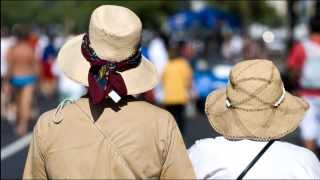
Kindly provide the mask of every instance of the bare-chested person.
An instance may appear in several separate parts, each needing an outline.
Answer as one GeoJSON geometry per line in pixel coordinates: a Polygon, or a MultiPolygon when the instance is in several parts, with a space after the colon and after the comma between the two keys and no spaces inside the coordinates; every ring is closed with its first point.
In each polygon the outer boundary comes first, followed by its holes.
{"type": "Polygon", "coordinates": [[[16,31],[17,43],[9,50],[8,55],[8,69],[7,80],[9,81],[10,85],[13,90],[14,100],[17,105],[17,120],[16,133],[21,136],[27,133],[28,129],[28,122],[31,117],[32,107],[32,103],[33,95],[35,87],[37,81],[38,67],[34,51],[27,41],[28,33],[23,26],[19,26],[14,30],[16,31]]]}

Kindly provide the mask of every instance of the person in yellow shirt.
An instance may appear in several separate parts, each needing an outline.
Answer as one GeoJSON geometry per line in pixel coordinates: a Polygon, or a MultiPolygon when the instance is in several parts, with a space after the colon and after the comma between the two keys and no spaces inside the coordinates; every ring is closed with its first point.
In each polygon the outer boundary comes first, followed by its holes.
{"type": "Polygon", "coordinates": [[[163,86],[164,92],[164,99],[163,104],[166,109],[174,116],[176,120],[182,134],[184,130],[184,123],[183,114],[185,107],[189,101],[189,95],[191,90],[192,84],[192,69],[187,60],[183,57],[181,53],[183,48],[184,48],[185,44],[184,42],[180,42],[173,45],[170,49],[170,59],[168,63],[165,67],[162,79],[163,86]]]}

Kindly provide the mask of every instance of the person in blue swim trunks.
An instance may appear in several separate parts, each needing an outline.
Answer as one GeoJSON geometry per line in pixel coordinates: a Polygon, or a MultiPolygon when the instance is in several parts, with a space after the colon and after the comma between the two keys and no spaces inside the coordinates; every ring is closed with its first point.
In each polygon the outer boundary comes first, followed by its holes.
{"type": "Polygon", "coordinates": [[[35,56],[34,49],[28,44],[27,39],[28,33],[24,26],[19,25],[14,29],[17,39],[17,43],[9,50],[8,55],[8,70],[6,80],[9,83],[12,90],[15,103],[17,106],[16,133],[21,136],[27,133],[28,129],[28,123],[31,117],[32,107],[32,101],[36,83],[37,83],[38,65],[35,56]]]}
{"type": "Polygon", "coordinates": [[[12,88],[19,89],[20,89],[26,86],[30,85],[34,85],[36,83],[37,79],[35,75],[28,75],[24,76],[12,76],[10,79],[10,84],[14,87],[12,88]]]}

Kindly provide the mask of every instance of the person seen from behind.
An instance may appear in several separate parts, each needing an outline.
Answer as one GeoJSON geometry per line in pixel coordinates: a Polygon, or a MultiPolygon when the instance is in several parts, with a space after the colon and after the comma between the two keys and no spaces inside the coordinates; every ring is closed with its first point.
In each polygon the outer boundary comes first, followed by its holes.
{"type": "Polygon", "coordinates": [[[307,102],[301,98],[292,95],[286,91],[277,68],[272,61],[266,60],[248,60],[238,63],[233,67],[229,76],[229,82],[226,88],[222,88],[214,91],[207,97],[205,109],[208,118],[211,125],[221,136],[198,140],[189,150],[189,154],[195,170],[197,178],[202,179],[309,179],[320,179],[320,162],[312,151],[302,147],[286,142],[281,141],[281,138],[293,132],[298,126],[309,106],[307,102]]]}
{"type": "Polygon", "coordinates": [[[32,104],[34,92],[36,86],[38,74],[38,62],[36,61],[34,51],[27,41],[28,35],[29,35],[28,28],[20,24],[15,26],[14,31],[17,38],[17,42],[9,51],[7,56],[8,64],[6,79],[9,83],[12,90],[14,101],[17,106],[16,127],[16,133],[21,136],[27,133],[28,129],[28,123],[31,118],[32,112],[32,104]]]}
{"type": "Polygon", "coordinates": [[[29,150],[23,175],[23,179],[171,179],[191,179],[196,178],[182,137],[173,117],[169,112],[144,101],[136,99],[133,95],[141,94],[155,87],[159,80],[155,66],[141,54],[140,47],[142,24],[138,16],[128,8],[112,5],[103,5],[98,7],[92,12],[89,24],[88,32],[73,37],[65,43],[58,53],[57,62],[62,71],[72,80],[88,88],[88,94],[76,100],[66,99],[56,108],[41,115],[33,131],[33,137],[29,150]]]}
{"type": "Polygon", "coordinates": [[[163,88],[164,92],[164,99],[163,103],[165,107],[169,112],[173,114],[182,133],[184,132],[185,125],[184,116],[184,111],[186,106],[189,102],[192,85],[192,69],[188,62],[181,54],[185,46],[185,42],[179,42],[177,43],[173,43],[171,47],[169,52],[170,58],[168,63],[165,67],[163,72],[162,83],[163,88]]]}
{"type": "Polygon", "coordinates": [[[304,146],[308,148],[317,154],[318,158],[320,158],[320,70],[320,16],[315,16],[310,19],[309,24],[309,29],[310,31],[309,38],[305,40],[294,45],[294,46],[290,52],[287,61],[287,68],[289,69],[290,73],[291,80],[297,84],[297,94],[303,97],[310,104],[310,108],[307,112],[303,120],[300,125],[301,135],[303,140],[304,146]]]}
{"type": "Polygon", "coordinates": [[[53,72],[53,65],[55,61],[57,54],[57,49],[54,44],[55,37],[53,33],[49,31],[48,30],[47,36],[48,34],[48,43],[44,49],[43,52],[41,59],[41,71],[40,88],[42,92],[45,96],[49,96],[53,95],[57,85],[57,76],[56,78],[53,72]]]}
{"type": "Polygon", "coordinates": [[[193,77],[193,86],[196,96],[196,105],[198,112],[203,113],[204,113],[204,109],[205,101],[207,96],[213,89],[213,83],[215,79],[210,69],[209,69],[207,61],[203,59],[198,59],[196,63],[196,66],[193,77]]]}
{"type": "Polygon", "coordinates": [[[8,52],[15,43],[15,39],[11,34],[8,27],[2,25],[1,30],[1,119],[5,119],[9,121],[10,122],[15,120],[15,106],[10,106],[10,86],[8,81],[6,81],[7,71],[8,67],[7,58],[8,52]]]}

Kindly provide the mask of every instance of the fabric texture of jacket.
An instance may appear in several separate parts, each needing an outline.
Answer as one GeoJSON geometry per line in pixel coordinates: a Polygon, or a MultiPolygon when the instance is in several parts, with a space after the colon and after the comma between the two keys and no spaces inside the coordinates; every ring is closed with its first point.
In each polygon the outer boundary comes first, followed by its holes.
{"type": "Polygon", "coordinates": [[[170,179],[191,179],[195,178],[194,172],[190,161],[188,157],[186,148],[179,130],[178,129],[174,119],[168,112],[146,102],[137,100],[131,100],[125,101],[123,105],[116,110],[108,106],[101,108],[90,107],[88,98],[82,98],[74,102],[66,105],[62,108],[49,111],[41,115],[33,131],[33,138],[29,148],[29,151],[23,175],[23,179],[60,179],[64,178],[79,179],[134,179],[138,178],[147,179],[153,178],[170,179]],[[100,111],[100,116],[94,122],[96,111],[100,111]]]}

